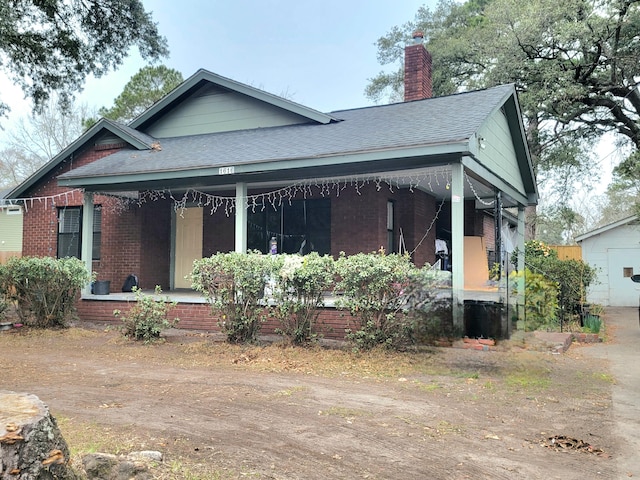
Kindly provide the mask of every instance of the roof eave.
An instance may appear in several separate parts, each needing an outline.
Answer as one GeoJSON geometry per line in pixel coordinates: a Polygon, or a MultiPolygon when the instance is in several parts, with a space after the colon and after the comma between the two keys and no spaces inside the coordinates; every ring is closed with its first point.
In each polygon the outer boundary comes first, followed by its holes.
{"type": "Polygon", "coordinates": [[[577,243],[579,243],[587,239],[624,225],[628,224],[634,221],[638,220],[638,216],[634,215],[633,216],[627,217],[612,223],[595,229],[578,236],[575,239],[577,243]]]}
{"type": "Polygon", "coordinates": [[[424,158],[453,158],[468,154],[468,140],[435,145],[363,152],[347,153],[307,158],[279,160],[268,160],[230,166],[229,165],[145,173],[134,173],[121,175],[79,176],[64,175],[58,178],[58,185],[69,187],[83,187],[91,189],[102,186],[114,186],[120,183],[139,183],[181,179],[187,180],[205,177],[228,177],[230,184],[236,183],[238,177],[282,170],[303,170],[313,168],[330,168],[349,164],[360,165],[368,163],[380,163],[386,161],[393,161],[395,169],[401,169],[405,163],[415,164],[424,158]],[[397,159],[404,159],[404,162],[398,162],[397,159]]]}
{"type": "Polygon", "coordinates": [[[73,142],[56,155],[25,180],[5,195],[6,199],[16,198],[20,198],[25,192],[39,181],[54,168],[67,158],[83,148],[90,140],[103,130],[107,130],[131,145],[140,150],[145,150],[151,147],[120,128],[114,123],[106,119],[102,118],[73,142]]]}
{"type": "Polygon", "coordinates": [[[538,195],[538,190],[527,140],[522,115],[517,98],[517,93],[514,86],[509,98],[504,101],[504,108],[511,130],[511,134],[517,141],[514,142],[517,158],[525,187],[530,197],[537,203],[538,195]]]}

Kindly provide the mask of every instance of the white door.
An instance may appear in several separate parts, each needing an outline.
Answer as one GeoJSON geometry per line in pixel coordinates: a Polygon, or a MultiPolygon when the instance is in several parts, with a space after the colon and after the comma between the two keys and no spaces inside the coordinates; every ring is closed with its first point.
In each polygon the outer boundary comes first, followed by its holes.
{"type": "Polygon", "coordinates": [[[203,207],[190,207],[180,211],[176,215],[174,288],[191,288],[191,284],[190,275],[193,269],[193,260],[202,259],[203,225],[203,207]]]}
{"type": "Polygon", "coordinates": [[[640,294],[640,283],[635,283],[628,277],[633,274],[640,274],[640,249],[630,248],[608,248],[608,255],[609,302],[610,306],[639,306],[640,294]]]}

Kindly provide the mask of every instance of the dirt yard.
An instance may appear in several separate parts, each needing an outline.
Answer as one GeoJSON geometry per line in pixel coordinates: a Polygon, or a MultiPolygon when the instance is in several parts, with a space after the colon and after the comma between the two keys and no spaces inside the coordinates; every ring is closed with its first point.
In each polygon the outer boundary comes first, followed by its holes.
{"type": "Polygon", "coordinates": [[[499,351],[472,351],[450,348],[436,348],[418,353],[389,354],[384,352],[357,354],[344,350],[287,348],[280,345],[247,348],[228,345],[204,334],[174,333],[166,344],[140,345],[121,338],[117,331],[105,327],[48,332],[15,329],[0,333],[0,389],[36,394],[48,404],[72,450],[75,465],[86,452],[127,453],[134,450],[160,450],[166,459],[152,470],[155,478],[217,479],[238,478],[293,479],[562,479],[621,478],[616,471],[615,457],[621,441],[614,432],[611,410],[612,379],[605,364],[595,362],[583,349],[599,347],[574,345],[563,356],[526,349],[522,341],[505,342],[499,351]]]}

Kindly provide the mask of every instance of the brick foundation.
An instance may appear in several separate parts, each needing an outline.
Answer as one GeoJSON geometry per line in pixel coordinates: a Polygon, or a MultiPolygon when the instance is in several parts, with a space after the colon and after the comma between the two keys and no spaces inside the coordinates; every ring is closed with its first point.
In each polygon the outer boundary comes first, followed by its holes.
{"type": "MultiPolygon", "coordinates": [[[[216,318],[212,316],[209,304],[205,303],[180,303],[168,313],[168,318],[180,318],[178,327],[182,329],[216,332],[220,331],[216,318]]],[[[124,316],[135,305],[135,301],[106,301],[85,299],[77,301],[77,312],[81,321],[90,322],[108,323],[118,325],[122,322],[112,314],[115,309],[120,310],[124,316]]],[[[345,329],[354,327],[354,320],[348,312],[331,308],[324,308],[321,312],[314,332],[327,339],[342,340],[345,336],[345,329]]],[[[266,334],[274,334],[280,323],[270,316],[262,326],[261,333],[266,334]]]]}

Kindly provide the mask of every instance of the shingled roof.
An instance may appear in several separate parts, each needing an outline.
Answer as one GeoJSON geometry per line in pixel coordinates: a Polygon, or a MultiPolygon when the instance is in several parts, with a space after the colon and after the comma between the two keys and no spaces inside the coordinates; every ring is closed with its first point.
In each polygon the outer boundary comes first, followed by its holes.
{"type": "MultiPolygon", "coordinates": [[[[286,168],[286,162],[299,159],[316,159],[374,152],[395,151],[401,156],[402,151],[418,147],[432,147],[454,145],[462,148],[489,116],[502,106],[507,98],[516,92],[511,84],[488,89],[416,101],[333,112],[329,115],[341,121],[324,124],[307,124],[255,129],[160,139],[154,148],[143,150],[129,149],[123,150],[62,175],[60,179],[75,179],[107,175],[111,176],[205,169],[217,167],[260,164],[267,162],[283,162],[281,167],[286,168]]],[[[145,138],[145,143],[149,144],[153,139],[145,138]]]]}

